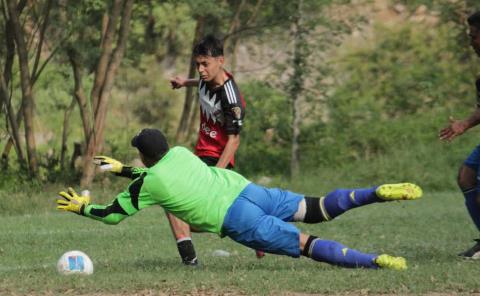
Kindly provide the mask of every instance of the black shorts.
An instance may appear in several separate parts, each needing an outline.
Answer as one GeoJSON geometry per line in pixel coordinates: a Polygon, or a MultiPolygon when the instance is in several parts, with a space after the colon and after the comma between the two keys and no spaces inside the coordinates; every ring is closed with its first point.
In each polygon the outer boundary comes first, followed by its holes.
{"type": "MultiPolygon", "coordinates": [[[[199,157],[203,162],[209,166],[216,166],[217,162],[218,162],[219,158],[208,156],[199,156],[199,157]]],[[[233,169],[233,166],[229,163],[226,168],[229,169],[233,169]]]]}

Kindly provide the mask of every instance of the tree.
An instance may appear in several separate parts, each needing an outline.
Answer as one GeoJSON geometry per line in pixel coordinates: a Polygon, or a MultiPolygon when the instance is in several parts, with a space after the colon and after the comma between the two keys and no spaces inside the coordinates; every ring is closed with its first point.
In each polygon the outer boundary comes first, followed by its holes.
{"type": "MultiPolygon", "coordinates": [[[[193,93],[193,87],[187,87],[186,91],[184,104],[182,113],[178,129],[175,138],[176,143],[184,141],[187,137],[190,115],[192,111],[192,106],[194,98],[193,93]]],[[[194,38],[192,44],[192,51],[194,45],[200,41],[204,34],[205,26],[205,16],[197,16],[197,20],[194,38]]],[[[195,75],[196,71],[195,58],[192,53],[190,58],[190,62],[189,71],[187,77],[192,79],[195,75]]]]}
{"type": "MultiPolygon", "coordinates": [[[[104,12],[100,30],[102,37],[100,41],[100,50],[97,62],[91,66],[94,71],[94,80],[90,95],[90,99],[88,102],[84,92],[82,82],[83,72],[81,66],[86,59],[92,57],[82,56],[80,49],[94,44],[87,30],[77,32],[78,40],[72,40],[67,48],[67,52],[73,72],[75,82],[74,93],[80,110],[84,133],[86,148],[83,154],[83,170],[81,180],[81,186],[87,186],[92,182],[94,175],[93,156],[102,150],[103,144],[105,124],[108,108],[108,103],[115,76],[123,57],[127,43],[130,27],[130,22],[133,4],[133,0],[114,0],[111,7],[104,12]]],[[[76,13],[73,9],[69,7],[69,13],[76,13]]],[[[97,12],[105,8],[101,7],[97,12]]]]}
{"type": "Polygon", "coordinates": [[[24,123],[29,170],[31,175],[36,175],[38,168],[36,148],[34,133],[34,97],[32,91],[32,84],[28,61],[28,54],[23,32],[20,22],[16,2],[15,0],[8,0],[7,5],[10,19],[14,34],[14,37],[17,50],[20,69],[22,96],[22,107],[25,124],[24,123]]]}
{"type": "MultiPolygon", "coordinates": [[[[34,116],[34,100],[33,87],[47,65],[58,51],[59,45],[48,52],[42,50],[47,38],[47,28],[49,28],[50,14],[54,5],[52,0],[41,3],[22,1],[17,4],[13,1],[8,1],[6,6],[2,0],[2,11],[5,17],[4,27],[5,31],[5,61],[0,86],[0,101],[6,110],[5,114],[10,127],[9,132],[9,137],[2,153],[2,160],[6,162],[12,145],[15,149],[21,166],[26,168],[19,133],[19,128],[23,120],[24,122],[28,161],[28,167],[31,174],[35,175],[38,169],[36,148],[33,128],[34,116]],[[17,113],[13,111],[12,93],[14,88],[13,81],[14,59],[17,54],[19,59],[20,77],[20,83],[22,91],[22,102],[17,113]],[[49,53],[47,58],[42,60],[41,53],[49,53]],[[25,7],[29,7],[26,14],[21,15],[25,7]],[[24,19],[20,25],[20,15],[24,19]],[[34,65],[30,73],[30,64],[34,65]]],[[[62,40],[58,39],[57,43],[61,44],[62,40]]],[[[55,41],[49,44],[54,45],[55,41]]]]}
{"type": "Polygon", "coordinates": [[[296,11],[292,25],[292,35],[294,42],[292,66],[293,68],[293,73],[290,78],[290,89],[289,93],[292,104],[292,141],[291,150],[290,173],[291,177],[296,177],[298,175],[300,166],[299,163],[299,145],[298,141],[300,133],[301,116],[300,107],[304,86],[304,79],[307,69],[305,68],[306,64],[306,58],[308,54],[308,45],[305,38],[306,33],[304,25],[303,14],[303,0],[298,0],[296,3],[296,11]]]}

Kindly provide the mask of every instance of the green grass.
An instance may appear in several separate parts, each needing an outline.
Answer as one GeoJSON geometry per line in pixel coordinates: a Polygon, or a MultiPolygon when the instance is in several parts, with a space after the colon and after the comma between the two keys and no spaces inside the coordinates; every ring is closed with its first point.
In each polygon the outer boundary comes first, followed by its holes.
{"type": "MultiPolygon", "coordinates": [[[[480,292],[480,284],[478,280],[478,262],[459,260],[455,254],[471,246],[471,239],[479,236],[466,214],[462,198],[458,192],[426,193],[423,200],[377,204],[354,210],[329,223],[310,225],[298,224],[303,231],[325,238],[339,241],[350,247],[369,252],[383,252],[406,257],[410,268],[405,272],[382,270],[341,269],[304,258],[299,259],[270,255],[261,260],[257,260],[253,251],[235,243],[228,238],[222,239],[210,234],[194,234],[194,241],[202,264],[197,268],[188,268],[180,264],[175,245],[162,209],[157,206],[146,210],[116,226],[110,226],[72,214],[46,211],[28,215],[3,215],[0,221],[0,295],[45,294],[115,293],[128,294],[143,291],[184,294],[188,293],[275,294],[290,292],[313,293],[414,293],[441,292],[449,294],[458,293],[480,292]],[[92,276],[62,276],[57,274],[55,264],[63,252],[74,249],[83,250],[93,259],[95,271],[92,276]],[[211,254],[217,249],[226,250],[231,253],[231,257],[215,257],[211,254]]],[[[54,198],[43,198],[45,207],[52,206],[54,198]]]]}

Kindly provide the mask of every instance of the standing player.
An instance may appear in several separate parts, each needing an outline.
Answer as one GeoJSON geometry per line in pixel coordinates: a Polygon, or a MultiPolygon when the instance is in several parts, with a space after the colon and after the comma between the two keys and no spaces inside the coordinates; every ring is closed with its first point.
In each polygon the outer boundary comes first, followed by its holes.
{"type": "MultiPolygon", "coordinates": [[[[467,210],[478,230],[480,230],[480,184],[478,181],[480,177],[480,144],[473,151],[465,161],[459,170],[458,177],[458,184],[465,198],[465,203],[467,210]]],[[[467,118],[463,120],[455,120],[450,117],[450,125],[440,131],[440,139],[448,141],[452,140],[457,136],[461,135],[469,129],[480,123],[480,78],[476,80],[477,97],[477,106],[473,113],[467,118]]],[[[480,12],[476,12],[468,18],[469,30],[469,34],[471,41],[471,46],[480,57],[480,12]]],[[[476,239],[476,245],[458,255],[465,258],[474,259],[480,258],[480,239],[476,239]]]]}
{"type": "Polygon", "coordinates": [[[115,224],[149,206],[158,204],[166,210],[199,230],[229,237],[239,243],[251,248],[264,250],[270,253],[290,256],[297,258],[302,255],[318,261],[344,267],[383,268],[402,270],[407,268],[405,258],[382,254],[363,253],[345,246],[335,241],[326,240],[302,233],[293,225],[287,222],[319,223],[331,220],[349,210],[358,207],[374,203],[396,200],[411,200],[421,198],[422,192],[418,186],[408,183],[383,185],[376,187],[360,189],[338,189],[321,198],[311,197],[276,188],[266,188],[252,183],[234,171],[208,166],[188,150],[182,147],[169,148],[165,138],[158,129],[144,129],[132,139],[131,144],[138,149],[139,155],[147,169],[137,170],[122,166],[120,162],[104,157],[97,158],[101,165],[114,165],[121,168],[120,173],[133,179],[127,189],[117,195],[110,205],[90,204],[90,198],[77,195],[73,189],[69,188],[68,192],[60,192],[61,199],[57,200],[58,209],[72,212],[111,224],[115,224]]]}
{"type": "MultiPolygon", "coordinates": [[[[240,142],[240,133],[245,113],[245,102],[232,75],[224,69],[225,60],[223,53],[223,43],[215,37],[208,35],[195,46],[193,51],[200,79],[187,79],[176,77],[170,81],[173,88],[197,86],[200,109],[200,124],[198,137],[195,149],[195,153],[206,165],[232,169],[234,165],[234,157],[240,142]]],[[[168,214],[169,221],[184,262],[188,262],[182,253],[192,256],[195,252],[192,244],[188,225],[173,216],[168,214]]],[[[263,257],[263,252],[257,250],[257,257],[263,257]]]]}

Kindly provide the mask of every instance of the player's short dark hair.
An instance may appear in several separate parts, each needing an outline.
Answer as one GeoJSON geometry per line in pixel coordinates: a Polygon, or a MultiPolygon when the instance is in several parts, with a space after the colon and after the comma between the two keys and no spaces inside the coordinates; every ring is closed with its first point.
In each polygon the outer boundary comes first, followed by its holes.
{"type": "Polygon", "coordinates": [[[480,11],[477,11],[468,17],[467,21],[470,26],[473,26],[479,29],[480,29],[480,11]]]}
{"type": "Polygon", "coordinates": [[[206,35],[200,42],[196,44],[193,50],[193,55],[196,56],[207,56],[216,57],[223,56],[223,41],[217,38],[212,35],[206,35]]]}

